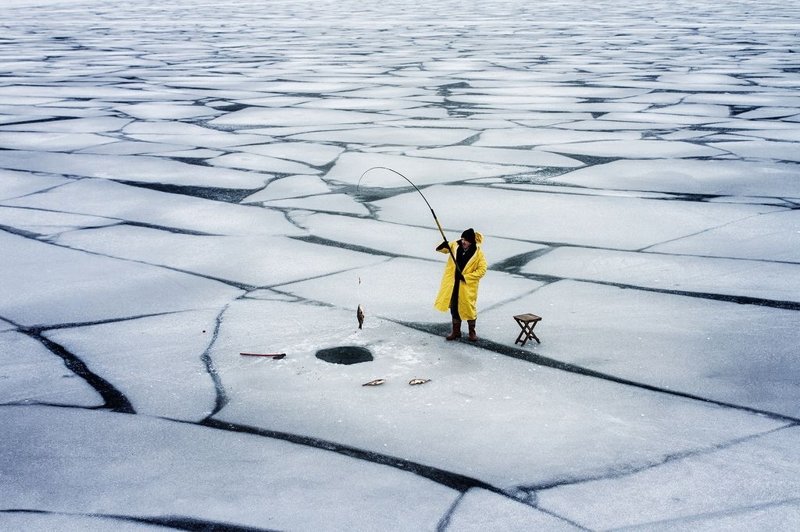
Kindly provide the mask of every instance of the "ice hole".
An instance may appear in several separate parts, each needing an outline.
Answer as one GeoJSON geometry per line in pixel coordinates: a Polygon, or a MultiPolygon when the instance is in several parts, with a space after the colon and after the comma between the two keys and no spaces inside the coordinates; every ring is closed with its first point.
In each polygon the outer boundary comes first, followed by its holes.
{"type": "Polygon", "coordinates": [[[373,359],[372,353],[368,349],[357,346],[341,346],[339,347],[330,348],[320,350],[316,353],[316,357],[324,361],[331,363],[348,365],[372,361],[373,359]]]}

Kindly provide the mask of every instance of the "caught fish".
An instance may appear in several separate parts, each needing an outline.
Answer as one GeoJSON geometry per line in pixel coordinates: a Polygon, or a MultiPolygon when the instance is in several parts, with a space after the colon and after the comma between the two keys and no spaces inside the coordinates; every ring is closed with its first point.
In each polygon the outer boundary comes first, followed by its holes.
{"type": "Polygon", "coordinates": [[[356,315],[359,326],[359,329],[362,329],[362,327],[365,317],[365,315],[363,307],[359,304],[358,306],[356,315]]]}
{"type": "Polygon", "coordinates": [[[424,384],[430,381],[432,379],[428,379],[416,378],[409,381],[409,385],[419,385],[424,384]]]}
{"type": "Polygon", "coordinates": [[[364,386],[376,386],[381,385],[385,383],[385,379],[380,378],[382,379],[376,379],[363,384],[361,385],[364,386]]]}

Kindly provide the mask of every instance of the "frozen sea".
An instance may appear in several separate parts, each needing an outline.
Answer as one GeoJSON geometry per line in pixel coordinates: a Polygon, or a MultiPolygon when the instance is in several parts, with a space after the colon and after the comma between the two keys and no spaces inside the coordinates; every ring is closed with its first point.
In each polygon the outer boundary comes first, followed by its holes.
{"type": "Polygon", "coordinates": [[[800,523],[800,2],[780,0],[545,0],[417,0],[4,0],[0,25],[0,531],[274,530],[299,531],[566,531],[575,530],[796,531],[800,523]],[[444,341],[450,318],[432,308],[446,256],[433,252],[442,239],[423,197],[394,172],[400,172],[418,185],[451,241],[469,226],[483,233],[489,271],[480,285],[478,343],[444,341]],[[518,345],[515,314],[537,313],[539,342],[518,345]],[[341,365],[319,353],[369,354],[370,360],[341,365]],[[285,353],[285,358],[245,357],[242,353],[285,353]],[[357,305],[367,310],[364,328],[357,328],[357,305]]]}

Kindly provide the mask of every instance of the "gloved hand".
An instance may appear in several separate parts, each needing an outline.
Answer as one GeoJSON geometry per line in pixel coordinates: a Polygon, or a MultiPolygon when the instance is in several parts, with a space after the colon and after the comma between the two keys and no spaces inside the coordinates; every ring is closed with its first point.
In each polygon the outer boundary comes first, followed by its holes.
{"type": "Polygon", "coordinates": [[[460,271],[456,271],[456,277],[458,281],[466,283],[466,280],[460,271]]]}

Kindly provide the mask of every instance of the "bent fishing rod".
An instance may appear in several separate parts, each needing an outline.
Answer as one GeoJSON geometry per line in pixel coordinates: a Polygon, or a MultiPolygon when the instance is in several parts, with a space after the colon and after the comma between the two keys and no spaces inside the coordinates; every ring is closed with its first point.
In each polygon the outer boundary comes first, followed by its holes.
{"type": "MultiPolygon", "coordinates": [[[[363,172],[358,181],[356,191],[360,186],[361,181],[368,172],[378,169],[389,171],[399,176],[409,183],[419,194],[423,198],[431,213],[444,242],[447,244],[448,240],[438,219],[432,207],[420,189],[408,178],[399,172],[390,168],[382,166],[376,166],[370,168],[363,172]]],[[[457,273],[463,277],[463,275],[459,267],[455,256],[448,243],[447,246],[450,256],[453,261],[457,273]]]]}

